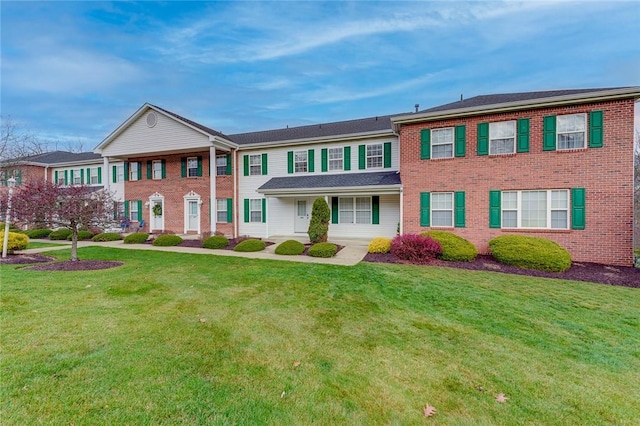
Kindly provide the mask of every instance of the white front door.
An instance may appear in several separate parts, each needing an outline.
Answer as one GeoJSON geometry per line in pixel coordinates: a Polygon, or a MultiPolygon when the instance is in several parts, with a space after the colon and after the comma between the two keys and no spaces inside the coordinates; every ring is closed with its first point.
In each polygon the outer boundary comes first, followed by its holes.
{"type": "Polygon", "coordinates": [[[295,211],[294,228],[294,233],[307,233],[309,225],[310,217],[310,207],[307,199],[296,199],[294,206],[295,211]]]}
{"type": "Polygon", "coordinates": [[[199,226],[200,220],[198,200],[189,200],[188,203],[188,220],[187,231],[199,231],[199,226]]]}
{"type": "Polygon", "coordinates": [[[152,230],[163,230],[163,214],[164,208],[162,200],[153,200],[152,203],[151,217],[152,221],[150,228],[152,230]],[[159,206],[161,207],[154,207],[159,206]]]}

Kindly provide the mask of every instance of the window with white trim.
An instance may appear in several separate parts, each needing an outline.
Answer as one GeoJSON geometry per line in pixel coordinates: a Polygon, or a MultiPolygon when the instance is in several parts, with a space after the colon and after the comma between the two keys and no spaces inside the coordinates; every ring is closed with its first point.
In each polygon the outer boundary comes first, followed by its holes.
{"type": "Polygon", "coordinates": [[[65,183],[64,171],[59,171],[58,174],[57,184],[64,187],[65,183]]]}
{"type": "Polygon", "coordinates": [[[528,228],[551,229],[569,229],[569,190],[563,189],[561,190],[504,191],[502,193],[501,207],[502,209],[502,228],[528,228]]]}
{"type": "Polygon", "coordinates": [[[116,202],[115,203],[115,214],[117,219],[121,220],[125,218],[125,213],[124,202],[122,201],[118,201],[116,202]]]}
{"type": "Polygon", "coordinates": [[[305,149],[301,151],[294,151],[294,173],[304,173],[308,171],[308,153],[305,149]]]}
{"type": "Polygon", "coordinates": [[[120,165],[116,167],[116,182],[123,182],[124,180],[124,165],[120,165]]]}
{"type": "Polygon", "coordinates": [[[503,122],[499,122],[489,123],[489,154],[491,155],[508,154],[515,153],[516,139],[516,121],[505,121],[503,122]]]}
{"type": "Polygon", "coordinates": [[[262,199],[249,199],[249,213],[250,211],[249,220],[251,222],[262,222],[262,199]]]}
{"type": "Polygon", "coordinates": [[[431,158],[453,158],[454,148],[454,127],[449,127],[451,128],[435,129],[431,130],[431,158]]]}
{"type": "Polygon", "coordinates": [[[253,176],[254,175],[262,175],[262,155],[258,154],[254,154],[256,155],[249,155],[249,175],[253,176]]]}
{"type": "Polygon", "coordinates": [[[453,221],[454,215],[453,213],[454,209],[454,197],[452,192],[440,193],[435,193],[431,193],[431,200],[430,204],[431,212],[431,226],[436,227],[453,227],[454,225],[453,221]]]}
{"type": "Polygon", "coordinates": [[[225,155],[219,155],[217,156],[216,157],[216,175],[220,176],[221,175],[226,175],[227,173],[227,156],[225,155]]]}
{"type": "Polygon", "coordinates": [[[98,169],[100,169],[96,167],[94,168],[90,168],[90,181],[89,183],[94,185],[99,183],[98,174],[98,169]]]}
{"type": "Polygon", "coordinates": [[[342,224],[371,224],[372,212],[372,204],[371,197],[340,197],[338,201],[339,223],[342,224]]]}
{"type": "Polygon", "coordinates": [[[335,170],[342,171],[343,169],[343,162],[344,148],[328,148],[328,168],[330,172],[335,170]]]}
{"type": "Polygon", "coordinates": [[[162,178],[162,161],[160,160],[153,160],[152,163],[152,179],[157,180],[163,179],[162,178]]]}
{"type": "Polygon", "coordinates": [[[367,169],[372,168],[379,168],[383,167],[383,144],[372,144],[366,146],[366,165],[367,169]]]}
{"type": "Polygon", "coordinates": [[[586,135],[586,114],[582,113],[580,114],[562,115],[556,116],[556,128],[557,148],[558,150],[567,149],[577,149],[585,147],[586,135]]]}
{"type": "Polygon", "coordinates": [[[227,208],[228,204],[226,199],[217,199],[216,202],[216,221],[220,223],[226,223],[227,221],[228,215],[227,208]]]}
{"type": "Polygon", "coordinates": [[[138,201],[132,200],[133,201],[129,201],[129,220],[132,221],[138,221],[138,205],[139,205],[138,201]]]}
{"type": "Polygon", "coordinates": [[[198,175],[198,158],[196,157],[190,157],[188,158],[187,159],[187,177],[197,177],[198,175]]]}
{"type": "Polygon", "coordinates": [[[74,176],[72,184],[75,185],[80,185],[83,183],[82,180],[81,170],[79,169],[73,169],[72,171],[74,176]]]}
{"type": "Polygon", "coordinates": [[[129,180],[132,181],[136,181],[138,180],[139,170],[139,163],[137,162],[130,162],[129,165],[129,180]]]}

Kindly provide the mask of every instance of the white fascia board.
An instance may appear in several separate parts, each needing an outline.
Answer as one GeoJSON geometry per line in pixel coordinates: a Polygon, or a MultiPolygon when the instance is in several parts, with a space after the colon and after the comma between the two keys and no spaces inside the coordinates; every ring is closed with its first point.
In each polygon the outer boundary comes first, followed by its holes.
{"type": "Polygon", "coordinates": [[[577,94],[558,96],[511,102],[492,104],[474,107],[446,110],[427,113],[416,113],[408,114],[392,117],[391,121],[393,125],[406,124],[476,115],[494,113],[560,106],[568,104],[587,103],[632,98],[636,99],[640,98],[640,87],[628,87],[628,88],[605,90],[577,94]]]}
{"type": "Polygon", "coordinates": [[[366,132],[350,134],[342,134],[333,136],[325,137],[307,138],[286,140],[275,142],[251,143],[237,146],[239,150],[248,150],[262,148],[271,148],[312,144],[338,142],[375,138],[396,138],[397,134],[391,128],[387,130],[366,132]]]}
{"type": "Polygon", "coordinates": [[[333,187],[311,188],[293,188],[271,189],[261,190],[257,188],[256,192],[269,196],[292,197],[340,194],[377,195],[383,193],[387,194],[390,193],[400,194],[401,190],[401,185],[388,185],[384,186],[369,186],[347,187],[333,187]]]}
{"type": "Polygon", "coordinates": [[[236,149],[238,148],[238,144],[232,142],[224,138],[222,138],[218,136],[211,136],[210,135],[209,140],[214,147],[221,150],[230,152],[232,149],[236,149]]]}

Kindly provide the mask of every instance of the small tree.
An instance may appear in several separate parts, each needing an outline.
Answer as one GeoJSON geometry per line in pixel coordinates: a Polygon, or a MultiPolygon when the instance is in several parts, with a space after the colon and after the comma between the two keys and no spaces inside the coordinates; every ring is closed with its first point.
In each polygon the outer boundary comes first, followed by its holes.
{"type": "Polygon", "coordinates": [[[331,215],[329,207],[327,203],[323,197],[317,197],[313,204],[312,213],[308,231],[309,238],[312,243],[327,242],[329,223],[331,215]]]}
{"type": "Polygon", "coordinates": [[[79,186],[63,187],[49,181],[39,180],[31,180],[16,189],[13,200],[13,214],[17,222],[43,227],[53,226],[69,228],[72,232],[71,261],[78,261],[77,250],[78,232],[80,228],[102,227],[114,226],[114,201],[111,194],[105,190],[83,185],[79,186]]]}

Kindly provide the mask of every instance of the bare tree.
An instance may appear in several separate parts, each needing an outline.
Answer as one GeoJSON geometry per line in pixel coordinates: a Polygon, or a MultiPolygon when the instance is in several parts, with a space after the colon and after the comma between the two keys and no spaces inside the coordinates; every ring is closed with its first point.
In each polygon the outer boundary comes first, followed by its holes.
{"type": "Polygon", "coordinates": [[[42,180],[31,180],[17,188],[13,198],[13,215],[17,222],[43,227],[66,227],[72,231],[71,261],[78,261],[77,251],[78,231],[82,228],[104,228],[114,226],[114,199],[109,192],[101,189],[97,191],[93,188],[85,185],[79,186],[63,187],[53,182],[42,180]]]}
{"type": "Polygon", "coordinates": [[[46,143],[39,140],[36,136],[29,132],[21,129],[10,117],[0,116],[0,162],[6,163],[21,158],[32,155],[43,153],[48,151],[46,143]]]}

